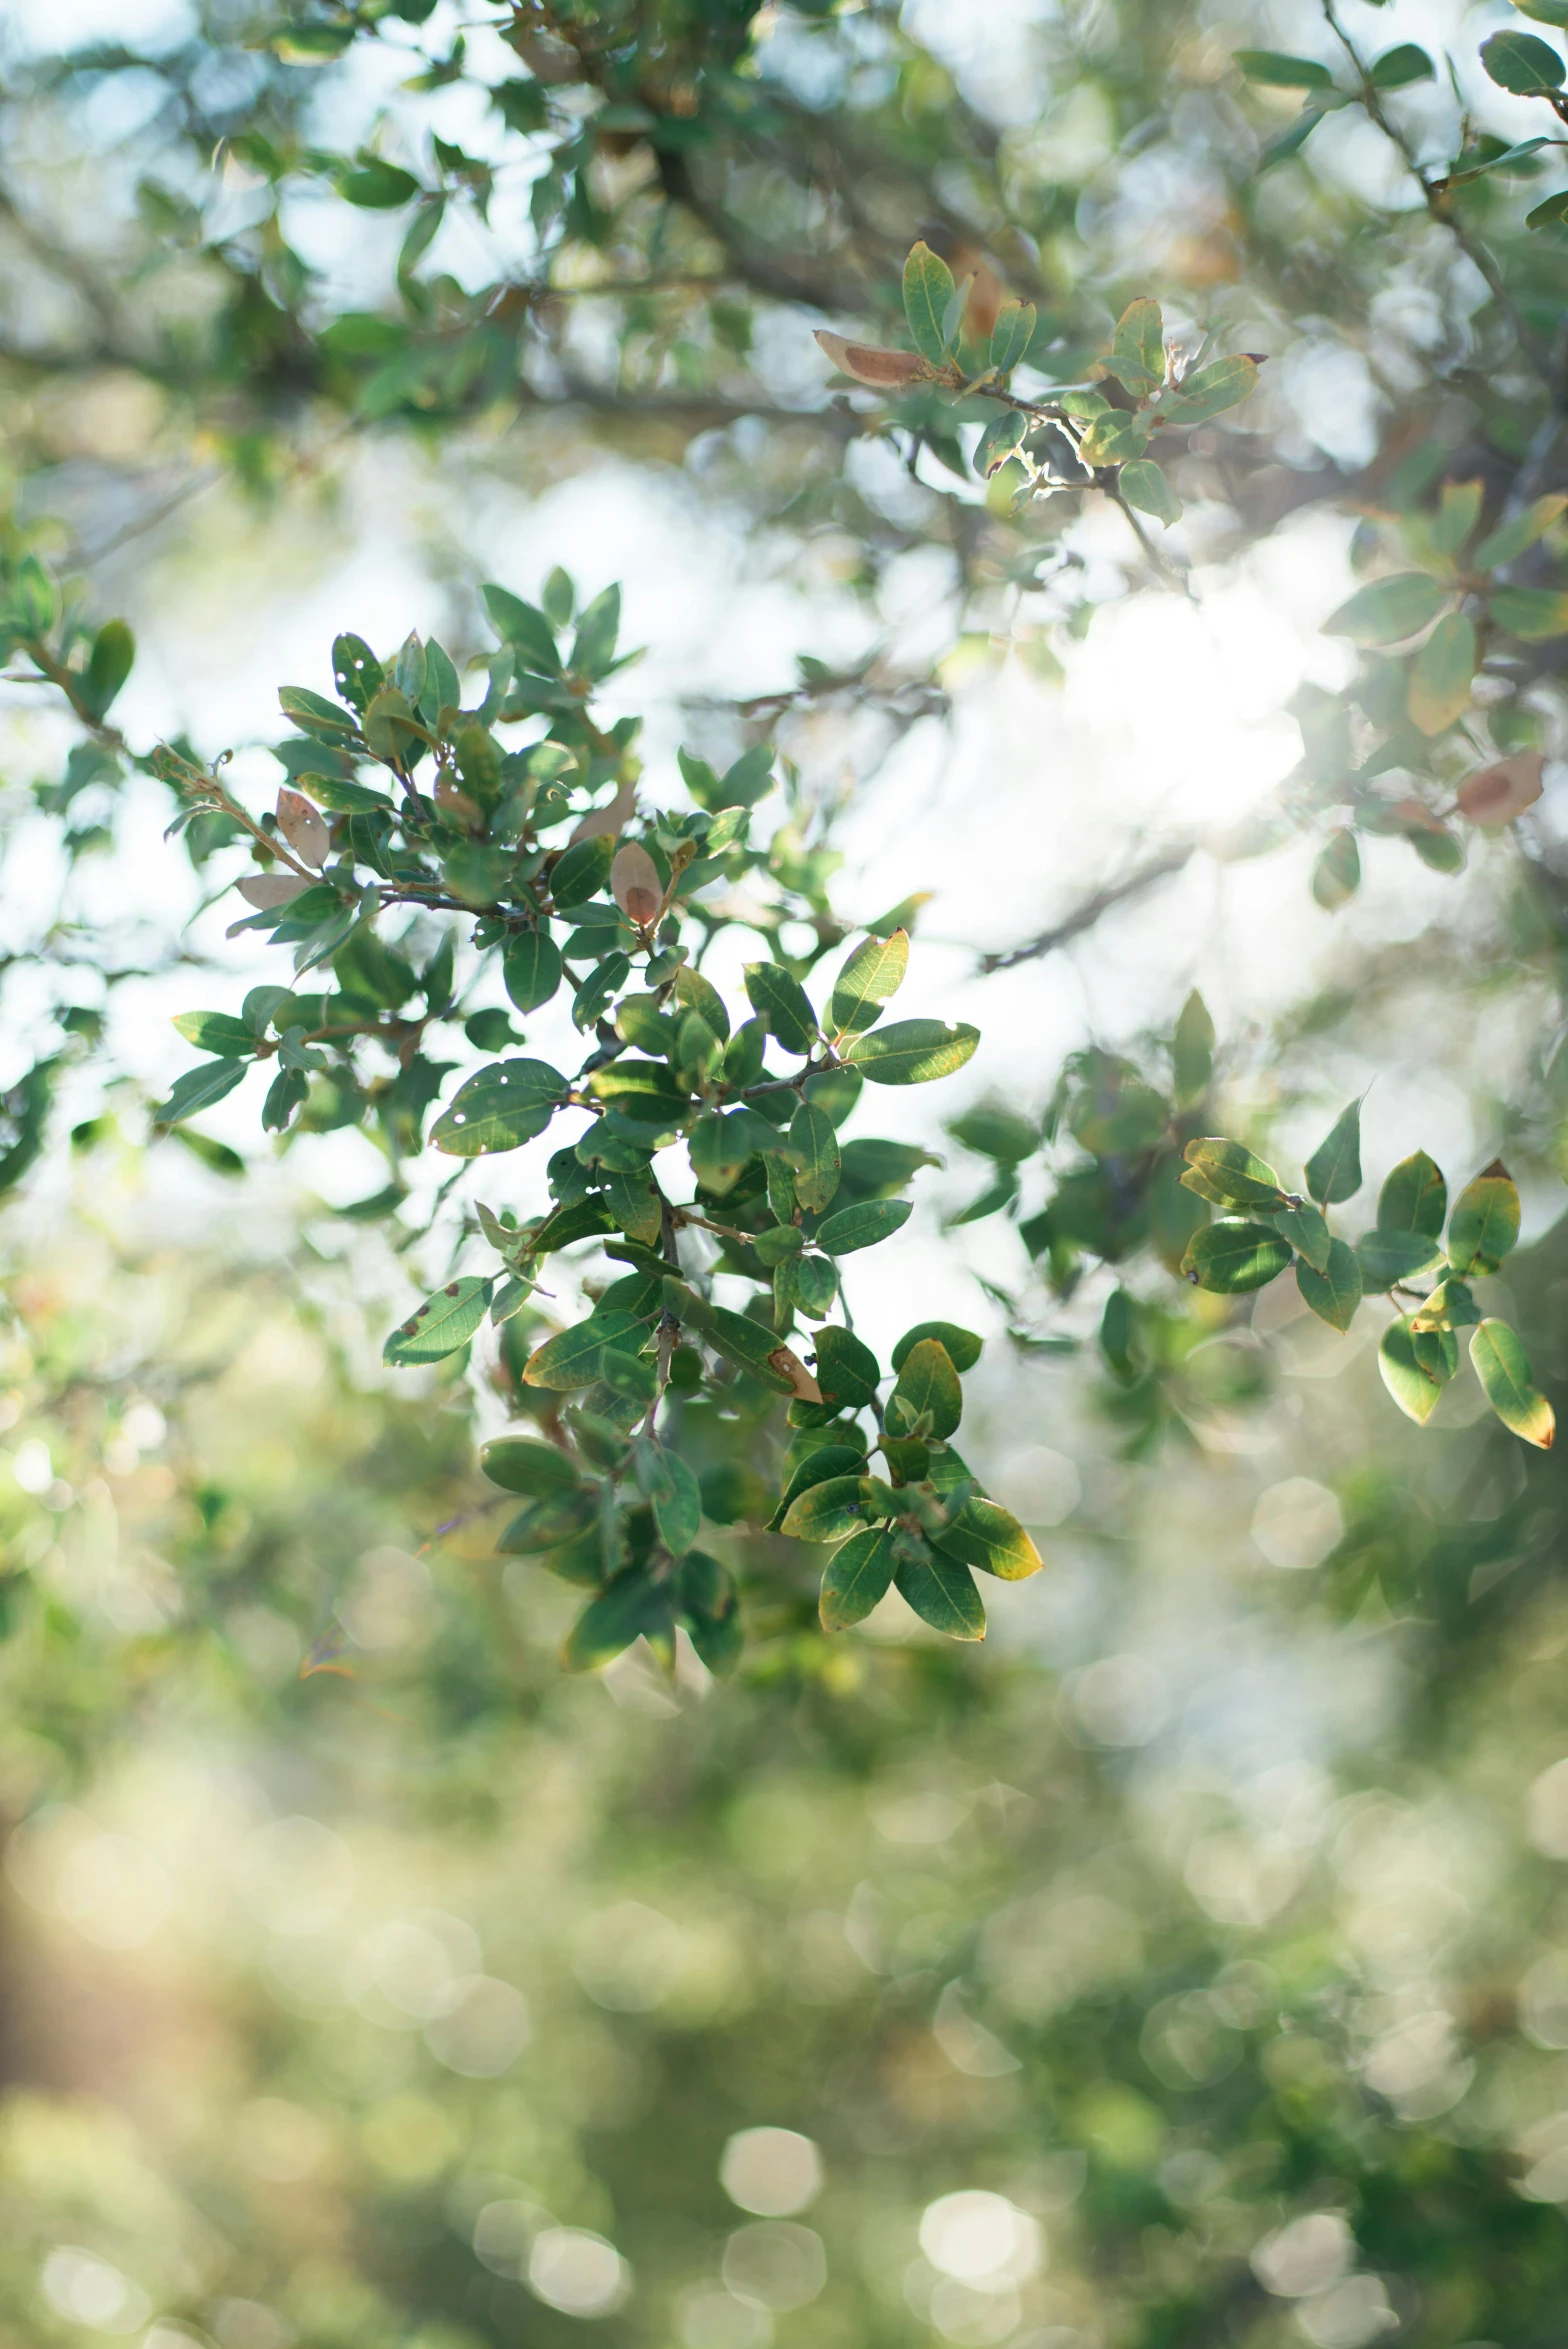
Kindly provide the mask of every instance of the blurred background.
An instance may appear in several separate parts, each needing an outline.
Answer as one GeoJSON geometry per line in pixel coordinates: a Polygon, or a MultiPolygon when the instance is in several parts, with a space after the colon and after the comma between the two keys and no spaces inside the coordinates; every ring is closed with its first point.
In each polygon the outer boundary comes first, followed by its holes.
{"type": "MultiPolygon", "coordinates": [[[[1568,2292],[1568,1600],[1562,1472],[1495,1425],[1467,1368],[1420,1432],[1382,1394],[1369,1316],[1341,1340],[1289,1299],[1162,1301],[1156,1359],[1108,1363],[1096,1343],[1108,1282],[1049,1296],[1018,1238],[1044,1181],[1041,1121],[1070,1051],[1155,1052],[1194,985],[1214,1012],[1227,1114],[1292,1167],[1361,1091],[1371,1182],[1420,1142],[1459,1180],[1503,1147],[1526,1199],[1525,1242],[1488,1309],[1514,1313],[1548,1389],[1567,1377],[1554,864],[1568,803],[1562,766],[1521,834],[1474,838],[1459,876],[1371,838],[1354,900],[1331,914],[1308,887],[1319,843],[1285,823],[1302,687],[1341,685],[1350,656],[1318,628],[1346,593],[1368,469],[1430,446],[1459,476],[1494,446],[1484,289],[1348,116],[1272,176],[1252,175],[1300,92],[1237,96],[1235,46],[1324,47],[1299,0],[1025,0],[687,10],[781,111],[722,165],[726,204],[775,240],[721,271],[703,215],[625,110],[554,202],[537,90],[574,92],[544,10],[253,10],[241,0],[63,0],[1,11],[0,402],[8,530],[136,628],[139,660],[114,717],[134,744],[185,736],[259,809],[276,789],[277,684],[328,689],[334,632],[482,648],[478,582],[623,584],[650,795],[673,792],[679,743],[727,749],[774,725],[852,920],[922,892],[907,1006],[981,1026],[963,1083],[880,1102],[879,1128],[932,1152],[915,1223],[858,1280],[858,1324],[885,1344],[921,1301],[986,1335],[965,1447],[1047,1556],[1044,1575],[995,1589],[985,1649],[953,1650],[893,1608],[836,1644],[765,1622],[736,1684],[630,1653],[586,1683],[557,1669],[574,1593],[493,1554],[473,1452],[511,1411],[495,1341],[432,1371],[383,1371],[381,1337],[450,1261],[436,1170],[384,1213],[377,1152],[327,1123],[258,1151],[248,1098],[151,1140],[148,1111],[189,1057],[168,1020],[279,974],[253,939],[225,940],[233,851],[165,841],[169,796],[143,771],[61,782],[80,732],[34,688],[0,685],[0,1066],[10,1141],[0,1280],[0,2342],[8,2349],[568,2349],[861,2349],[1300,2349],[1557,2349],[1568,2292]],[[829,383],[810,325],[892,317],[904,247],[967,217],[1039,300],[1055,369],[1147,290],[1178,332],[1270,358],[1233,437],[1193,456],[1172,584],[1104,501],[1065,495],[1016,522],[932,432],[899,439],[829,383]],[[415,303],[405,216],[338,199],[346,155],[422,170],[435,137],[494,185],[437,217],[415,303]],[[1000,1098],[1023,1133],[988,1156],[946,1126],[1000,1098]],[[1089,907],[1058,949],[984,968],[1089,907]]],[[[1452,41],[1462,75],[1507,8],[1345,2],[1358,39],[1452,41]]],[[[1560,310],[1562,245],[1549,243],[1520,299],[1560,310]]],[[[1434,139],[1460,102],[1441,78],[1408,102],[1434,139]]],[[[1554,755],[1562,717],[1543,673],[1535,738],[1554,755]]]]}

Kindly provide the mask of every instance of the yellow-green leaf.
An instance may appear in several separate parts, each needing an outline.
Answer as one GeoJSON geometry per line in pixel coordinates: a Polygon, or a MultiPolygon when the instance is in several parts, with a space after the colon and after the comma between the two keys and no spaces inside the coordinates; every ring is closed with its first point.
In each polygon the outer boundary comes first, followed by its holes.
{"type": "Polygon", "coordinates": [[[1544,1450],[1551,1449],[1555,1434],[1554,1408],[1532,1383],[1529,1362],[1515,1331],[1501,1319],[1487,1318],[1473,1331],[1470,1342],[1471,1359],[1489,1403],[1505,1425],[1527,1442],[1544,1450]]]}

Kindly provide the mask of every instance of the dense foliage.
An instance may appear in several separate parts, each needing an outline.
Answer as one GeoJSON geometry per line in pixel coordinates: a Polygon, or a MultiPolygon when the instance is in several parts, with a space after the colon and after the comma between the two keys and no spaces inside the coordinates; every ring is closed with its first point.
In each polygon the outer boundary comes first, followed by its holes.
{"type": "MultiPolygon", "coordinates": [[[[1448,53],[1374,3],[978,10],[697,0],[253,7],[206,0],[72,50],[41,22],[8,33],[1,198],[6,834],[1,1802],[7,1814],[4,2339],[230,2349],[465,2349],[603,2333],[706,2349],[919,2338],[1034,2349],[1549,2347],[1563,2307],[1561,1471],[1550,1449],[1563,1354],[1562,751],[1568,488],[1562,8],[1478,9],[1448,53]],[[1194,820],[1132,771],[1040,781],[1015,858],[1043,898],[1036,928],[972,937],[977,1022],[952,1020],[941,904],[880,886],[879,851],[919,828],[904,753],[1026,695],[1034,731],[1130,611],[1198,616],[1308,579],[1293,737],[1240,821],[1194,820]],[[489,499],[645,478],[801,598],[821,643],[713,697],[629,715],[614,548],[480,560],[464,533],[489,499]],[[323,635],[279,727],[214,693],[205,618],[292,591],[367,479],[386,502],[433,483],[419,630],[323,635]],[[973,1311],[904,1284],[884,1343],[856,1299],[940,1214],[973,1311]],[[327,1214],[308,1186],[349,1141],[379,1155],[378,1187],[327,1214]],[[145,1049],[139,1005],[174,986],[181,1061],[145,1049]],[[1128,968],[1114,994],[1056,984],[1094,953],[1128,968]]],[[[1129,632],[1115,693],[1159,698],[1129,632]]]]}

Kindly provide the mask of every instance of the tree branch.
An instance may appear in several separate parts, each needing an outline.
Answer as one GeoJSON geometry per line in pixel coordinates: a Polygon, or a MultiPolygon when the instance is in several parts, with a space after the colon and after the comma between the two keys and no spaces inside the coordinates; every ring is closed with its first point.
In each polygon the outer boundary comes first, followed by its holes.
{"type": "Polygon", "coordinates": [[[992,975],[1048,956],[1090,930],[1108,912],[1138,896],[1184,869],[1196,852],[1199,843],[1189,840],[1166,848],[1113,883],[1107,883],[1052,926],[1018,947],[982,955],[977,966],[980,975],[992,975]]]}

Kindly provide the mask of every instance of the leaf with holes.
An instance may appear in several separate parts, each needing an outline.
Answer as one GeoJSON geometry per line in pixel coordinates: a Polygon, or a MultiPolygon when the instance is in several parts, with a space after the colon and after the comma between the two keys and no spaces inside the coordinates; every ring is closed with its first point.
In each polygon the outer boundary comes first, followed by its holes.
{"type": "Polygon", "coordinates": [[[464,1082],[430,1132],[434,1146],[447,1154],[467,1158],[515,1149],[544,1131],[567,1092],[567,1080],[556,1069],[540,1061],[521,1059],[493,1063],[464,1082]]]}

